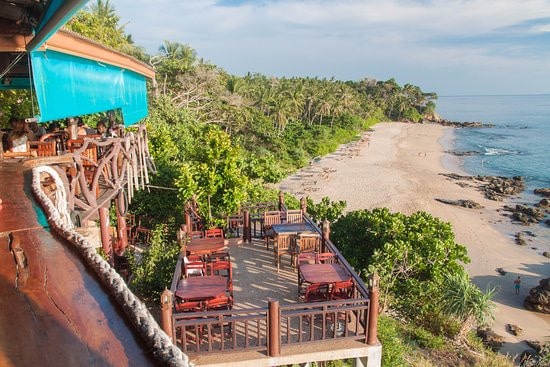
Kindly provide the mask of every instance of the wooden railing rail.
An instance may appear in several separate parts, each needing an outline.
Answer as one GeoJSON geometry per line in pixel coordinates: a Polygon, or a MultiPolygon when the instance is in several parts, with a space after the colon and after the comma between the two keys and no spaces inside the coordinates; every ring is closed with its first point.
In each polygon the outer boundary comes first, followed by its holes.
{"type": "Polygon", "coordinates": [[[306,344],[337,339],[344,339],[365,341],[367,337],[367,330],[364,325],[368,324],[370,300],[366,299],[350,299],[345,300],[287,305],[279,306],[279,317],[278,330],[272,330],[269,323],[268,308],[262,308],[186,313],[174,313],[172,317],[173,321],[173,338],[185,353],[223,352],[232,352],[242,350],[257,350],[271,352],[279,350],[277,345],[306,344]]]}

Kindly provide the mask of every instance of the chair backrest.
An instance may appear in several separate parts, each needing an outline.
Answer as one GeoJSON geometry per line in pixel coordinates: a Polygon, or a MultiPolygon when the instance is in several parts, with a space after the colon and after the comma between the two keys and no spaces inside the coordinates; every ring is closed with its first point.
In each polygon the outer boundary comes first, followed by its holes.
{"type": "Polygon", "coordinates": [[[224,233],[222,229],[220,228],[211,228],[213,229],[209,229],[205,230],[205,237],[208,238],[224,238],[224,233]]]}
{"type": "Polygon", "coordinates": [[[305,294],[305,302],[319,302],[329,300],[330,296],[329,288],[329,284],[325,283],[315,283],[307,286],[305,294]]]}
{"type": "Polygon", "coordinates": [[[210,262],[219,261],[229,261],[231,260],[230,253],[226,251],[218,251],[220,252],[215,252],[211,253],[208,257],[208,261],[210,262]]]}
{"type": "Polygon", "coordinates": [[[278,211],[268,211],[264,213],[264,224],[263,222],[264,227],[269,227],[273,225],[274,224],[280,224],[281,222],[281,213],[278,211]]]}
{"type": "Polygon", "coordinates": [[[286,222],[289,223],[300,223],[304,222],[302,211],[298,209],[299,210],[287,210],[286,215],[286,222]]]}
{"type": "Polygon", "coordinates": [[[317,252],[319,251],[320,243],[320,237],[318,236],[298,236],[297,243],[298,248],[299,246],[299,251],[300,253],[307,252],[317,252]]]}
{"type": "Polygon", "coordinates": [[[292,235],[277,235],[274,240],[274,247],[275,251],[279,252],[284,252],[290,250],[292,246],[292,235]]]}
{"type": "Polygon", "coordinates": [[[330,298],[333,299],[348,299],[352,298],[354,288],[354,284],[352,280],[346,280],[348,281],[336,282],[334,283],[332,287],[330,298]]]}
{"type": "Polygon", "coordinates": [[[53,156],[57,155],[56,146],[56,145],[55,141],[50,141],[46,142],[40,141],[32,141],[30,142],[29,143],[29,147],[31,151],[35,151],[38,157],[44,157],[53,156]]]}
{"type": "Polygon", "coordinates": [[[229,278],[228,280],[231,281],[232,279],[232,266],[230,261],[222,260],[217,261],[211,262],[207,264],[208,270],[208,275],[216,275],[223,276],[229,278]]]}
{"type": "Polygon", "coordinates": [[[184,257],[183,268],[183,273],[185,277],[194,276],[204,276],[205,274],[206,267],[205,263],[199,260],[193,259],[189,259],[188,257],[184,257]]]}
{"type": "Polygon", "coordinates": [[[317,261],[317,254],[314,252],[304,252],[306,253],[302,253],[298,254],[297,261],[297,265],[298,267],[303,264],[315,264],[317,261]]]}
{"type": "Polygon", "coordinates": [[[202,301],[176,301],[175,306],[176,312],[200,312],[204,310],[204,305],[202,301]]]}
{"type": "Polygon", "coordinates": [[[203,238],[204,236],[203,232],[201,231],[191,231],[189,234],[190,239],[199,238],[203,238]]]}
{"type": "Polygon", "coordinates": [[[205,308],[207,311],[224,310],[228,310],[232,309],[233,305],[233,297],[231,296],[220,296],[206,301],[205,304],[205,308]]]}
{"type": "Polygon", "coordinates": [[[329,252],[325,253],[319,253],[317,257],[317,262],[319,263],[332,264],[337,262],[337,257],[335,253],[332,253],[329,252]]]}

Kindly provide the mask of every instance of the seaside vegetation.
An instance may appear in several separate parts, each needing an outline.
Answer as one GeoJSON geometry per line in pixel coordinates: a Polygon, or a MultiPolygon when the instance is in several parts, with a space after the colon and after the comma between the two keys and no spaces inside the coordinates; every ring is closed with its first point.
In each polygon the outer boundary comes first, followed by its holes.
{"type": "MultiPolygon", "coordinates": [[[[157,305],[159,294],[170,281],[179,249],[174,235],[181,222],[184,203],[192,197],[196,200],[201,215],[209,225],[219,225],[221,219],[247,203],[277,200],[278,194],[272,185],[317,157],[333,152],[339,145],[359,138],[360,134],[378,122],[404,120],[417,122],[434,114],[437,96],[411,84],[399,85],[396,80],[379,81],[372,79],[349,81],[311,77],[276,77],[253,73],[238,77],[200,58],[190,46],[166,40],[155,55],[151,55],[133,42],[109,1],[96,0],[67,23],[69,29],[137,58],[155,68],[156,78],[149,86],[150,97],[149,114],[145,121],[149,134],[150,149],[158,171],[151,183],[155,188],[137,193],[130,211],[142,219],[142,224],[152,228],[151,245],[136,259],[133,253],[127,252],[133,274],[129,285],[145,300],[157,305]]],[[[381,276],[382,310],[379,327],[379,336],[383,344],[383,366],[506,365],[505,360],[488,352],[469,334],[461,332],[460,325],[479,323],[491,315],[490,294],[473,288],[461,264],[468,261],[466,249],[455,242],[451,226],[424,212],[407,216],[381,209],[343,214],[346,204],[325,198],[319,203],[308,202],[309,211],[317,222],[327,219],[333,222],[333,238],[352,265],[364,275],[376,272],[381,276]],[[472,303],[462,310],[445,294],[456,283],[455,292],[470,292],[472,303]]],[[[2,110],[30,116],[32,111],[24,92],[10,92],[9,98],[2,100],[2,110]]],[[[286,195],[284,200],[290,208],[300,205],[296,198],[286,195]]],[[[346,365],[345,361],[331,365],[346,365]]]]}

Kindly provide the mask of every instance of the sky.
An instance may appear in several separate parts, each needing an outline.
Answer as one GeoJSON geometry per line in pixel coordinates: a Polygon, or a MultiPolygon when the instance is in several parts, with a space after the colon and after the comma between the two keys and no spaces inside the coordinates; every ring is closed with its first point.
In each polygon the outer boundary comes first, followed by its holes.
{"type": "Polygon", "coordinates": [[[343,80],[360,80],[366,78],[385,80],[393,78],[401,85],[412,83],[427,92],[436,92],[439,96],[456,95],[531,94],[550,93],[550,0],[243,0],[110,0],[121,22],[136,43],[154,55],[165,40],[187,44],[196,50],[198,57],[210,62],[235,75],[244,75],[249,72],[278,77],[296,77],[305,76],[343,80]]]}

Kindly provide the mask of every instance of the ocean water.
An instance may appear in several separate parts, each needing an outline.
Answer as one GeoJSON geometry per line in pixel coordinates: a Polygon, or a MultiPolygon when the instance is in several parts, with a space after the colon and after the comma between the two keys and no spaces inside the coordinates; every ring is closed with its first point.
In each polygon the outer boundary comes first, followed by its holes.
{"type": "Polygon", "coordinates": [[[471,174],[513,176],[524,176],[529,189],[540,187],[550,187],[550,95],[522,95],[520,96],[454,96],[440,97],[437,101],[437,112],[444,118],[454,121],[475,121],[494,124],[494,128],[455,129],[455,149],[462,151],[475,151],[480,153],[471,156],[463,157],[463,168],[471,174]]]}
{"type": "MultiPolygon", "coordinates": [[[[473,121],[494,124],[493,128],[472,128],[454,129],[453,149],[460,151],[476,151],[473,155],[460,157],[461,168],[469,174],[478,175],[523,176],[526,181],[526,189],[524,193],[510,201],[517,203],[536,204],[542,197],[533,194],[533,189],[541,187],[550,187],[550,94],[542,95],[473,96],[442,96],[436,101],[437,111],[441,117],[453,121],[473,121]]],[[[534,230],[541,236],[538,241],[550,246],[550,228],[544,224],[523,228],[527,230],[534,230]]]]}

